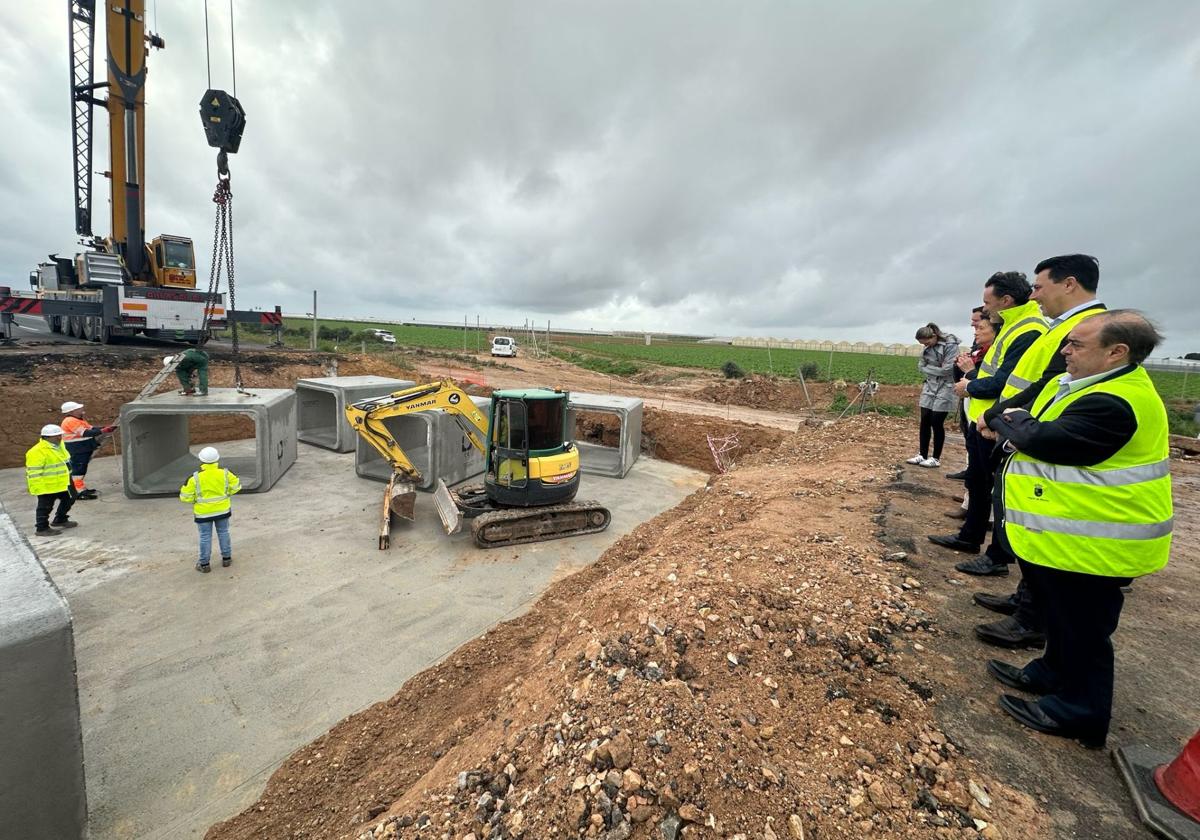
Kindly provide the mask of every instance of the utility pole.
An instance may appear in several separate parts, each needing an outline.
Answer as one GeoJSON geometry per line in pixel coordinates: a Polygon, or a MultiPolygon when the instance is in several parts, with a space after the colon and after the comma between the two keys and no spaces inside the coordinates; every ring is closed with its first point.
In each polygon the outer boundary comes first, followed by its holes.
{"type": "Polygon", "coordinates": [[[318,328],[317,323],[317,291],[313,290],[312,322],[311,349],[315,351],[317,347],[318,328]]]}

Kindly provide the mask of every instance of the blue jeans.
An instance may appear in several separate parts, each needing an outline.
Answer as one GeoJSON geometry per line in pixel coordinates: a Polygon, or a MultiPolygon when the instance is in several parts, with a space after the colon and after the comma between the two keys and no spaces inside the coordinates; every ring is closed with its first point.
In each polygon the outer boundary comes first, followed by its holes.
{"type": "Polygon", "coordinates": [[[230,516],[216,520],[204,520],[196,522],[199,532],[199,562],[206,565],[210,560],[212,540],[212,530],[210,526],[215,525],[222,558],[231,557],[230,516]]]}

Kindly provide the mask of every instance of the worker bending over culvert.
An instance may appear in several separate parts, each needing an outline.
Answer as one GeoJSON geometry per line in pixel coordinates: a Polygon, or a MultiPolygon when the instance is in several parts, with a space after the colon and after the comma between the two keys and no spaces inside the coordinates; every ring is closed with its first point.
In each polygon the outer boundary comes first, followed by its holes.
{"type": "Polygon", "coordinates": [[[219,466],[219,451],[208,445],[199,452],[200,467],[180,489],[180,501],[193,505],[194,518],[199,530],[199,557],[195,569],[203,573],[210,572],[212,529],[215,525],[222,557],[222,566],[227,567],[232,563],[231,541],[229,528],[231,515],[231,497],[241,490],[239,478],[230,471],[219,466]]]}
{"type": "Polygon", "coordinates": [[[40,440],[26,452],[26,476],[28,492],[37,498],[35,518],[36,536],[54,536],[61,533],[61,528],[74,528],[77,523],[69,520],[68,514],[74,502],[69,465],[70,457],[63,443],[63,430],[59,425],[49,424],[42,427],[40,440]],[[58,506],[53,521],[49,517],[57,501],[58,506]]]}
{"type": "MultiPolygon", "coordinates": [[[[208,371],[209,355],[204,351],[197,348],[189,348],[179,355],[180,360],[176,368],[176,373],[181,386],[183,395],[190,395],[208,396],[208,371]],[[194,377],[198,382],[198,386],[192,383],[194,377]]],[[[164,359],[164,364],[170,364],[174,359],[169,356],[164,359]]]]}
{"type": "Polygon", "coordinates": [[[85,479],[91,458],[102,442],[101,435],[114,432],[115,426],[95,427],[85,418],[84,405],[73,401],[67,401],[62,404],[61,408],[64,418],[60,424],[64,434],[63,441],[70,456],[70,475],[76,498],[83,500],[95,500],[98,492],[85,486],[85,479]]]}

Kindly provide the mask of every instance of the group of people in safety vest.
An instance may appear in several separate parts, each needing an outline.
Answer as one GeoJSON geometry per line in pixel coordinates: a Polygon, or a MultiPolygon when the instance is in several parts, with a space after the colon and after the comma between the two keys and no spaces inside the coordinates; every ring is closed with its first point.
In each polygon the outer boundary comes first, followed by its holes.
{"type": "MultiPolygon", "coordinates": [[[[35,510],[35,534],[40,537],[52,537],[78,525],[69,515],[76,500],[97,500],[98,492],[86,486],[85,480],[90,460],[105,436],[115,431],[115,425],[96,427],[87,420],[84,404],[68,400],[60,406],[64,416],[60,424],[48,424],[42,427],[38,442],[26,452],[25,467],[28,492],[37,498],[35,510]]],[[[209,572],[213,530],[216,529],[223,566],[228,567],[232,562],[230,523],[232,508],[231,497],[241,490],[240,480],[233,472],[220,466],[218,449],[207,445],[199,451],[197,468],[180,489],[179,500],[191,505],[199,533],[199,556],[195,568],[201,572],[209,572]]],[[[202,387],[207,388],[206,377],[201,378],[202,387]]]]}
{"type": "Polygon", "coordinates": [[[1002,694],[998,705],[1023,725],[1039,732],[1072,738],[1093,749],[1104,746],[1112,714],[1114,655],[1112,640],[1131,580],[1161,570],[1168,562],[1173,524],[1168,424],[1165,407],[1142,363],[1163,339],[1152,323],[1137,310],[1108,310],[1098,298],[1099,264],[1093,256],[1072,253],[1039,262],[1032,285],[1021,272],[999,272],[986,281],[976,338],[987,347],[978,361],[963,353],[956,362],[964,376],[953,386],[963,403],[968,464],[965,477],[967,512],[946,514],[963,522],[958,533],[928,537],[935,544],[977,556],[954,566],[959,572],[981,576],[1006,576],[1014,562],[1022,572],[1020,584],[1010,596],[976,593],[973,602],[1006,617],[974,628],[980,641],[1007,648],[1045,650],[1022,668],[992,658],[986,670],[998,683],[1036,698],[1002,694]],[[993,520],[991,542],[981,554],[990,516],[993,520]]]}

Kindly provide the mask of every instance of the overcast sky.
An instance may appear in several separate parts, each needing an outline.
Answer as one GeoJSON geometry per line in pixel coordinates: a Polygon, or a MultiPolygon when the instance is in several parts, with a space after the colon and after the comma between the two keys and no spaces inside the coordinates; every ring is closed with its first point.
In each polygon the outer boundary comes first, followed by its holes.
{"type": "MultiPolygon", "coordinates": [[[[1200,3],[1113,0],[969,2],[594,2],[345,2],[242,0],[235,5],[237,93],[249,117],[241,152],[232,159],[240,304],[307,312],[315,288],[328,315],[523,322],[527,318],[565,326],[905,342],[928,319],[965,334],[965,317],[993,270],[1031,270],[1044,256],[1083,250],[1101,260],[1101,297],[1111,306],[1143,307],[1165,327],[1170,355],[1200,350],[1200,3]]],[[[0,276],[19,287],[36,261],[74,249],[66,2],[0,4],[0,276]]],[[[209,270],[215,153],[204,141],[196,106],[206,87],[203,7],[199,2],[158,1],[157,26],[168,47],[151,55],[147,94],[147,230],[192,236],[203,281],[209,270]]],[[[228,2],[210,0],[214,86],[231,89],[228,2]]],[[[98,178],[94,226],[107,233],[107,181],[98,178]]],[[[108,168],[104,113],[97,112],[97,171],[108,168]]]]}

